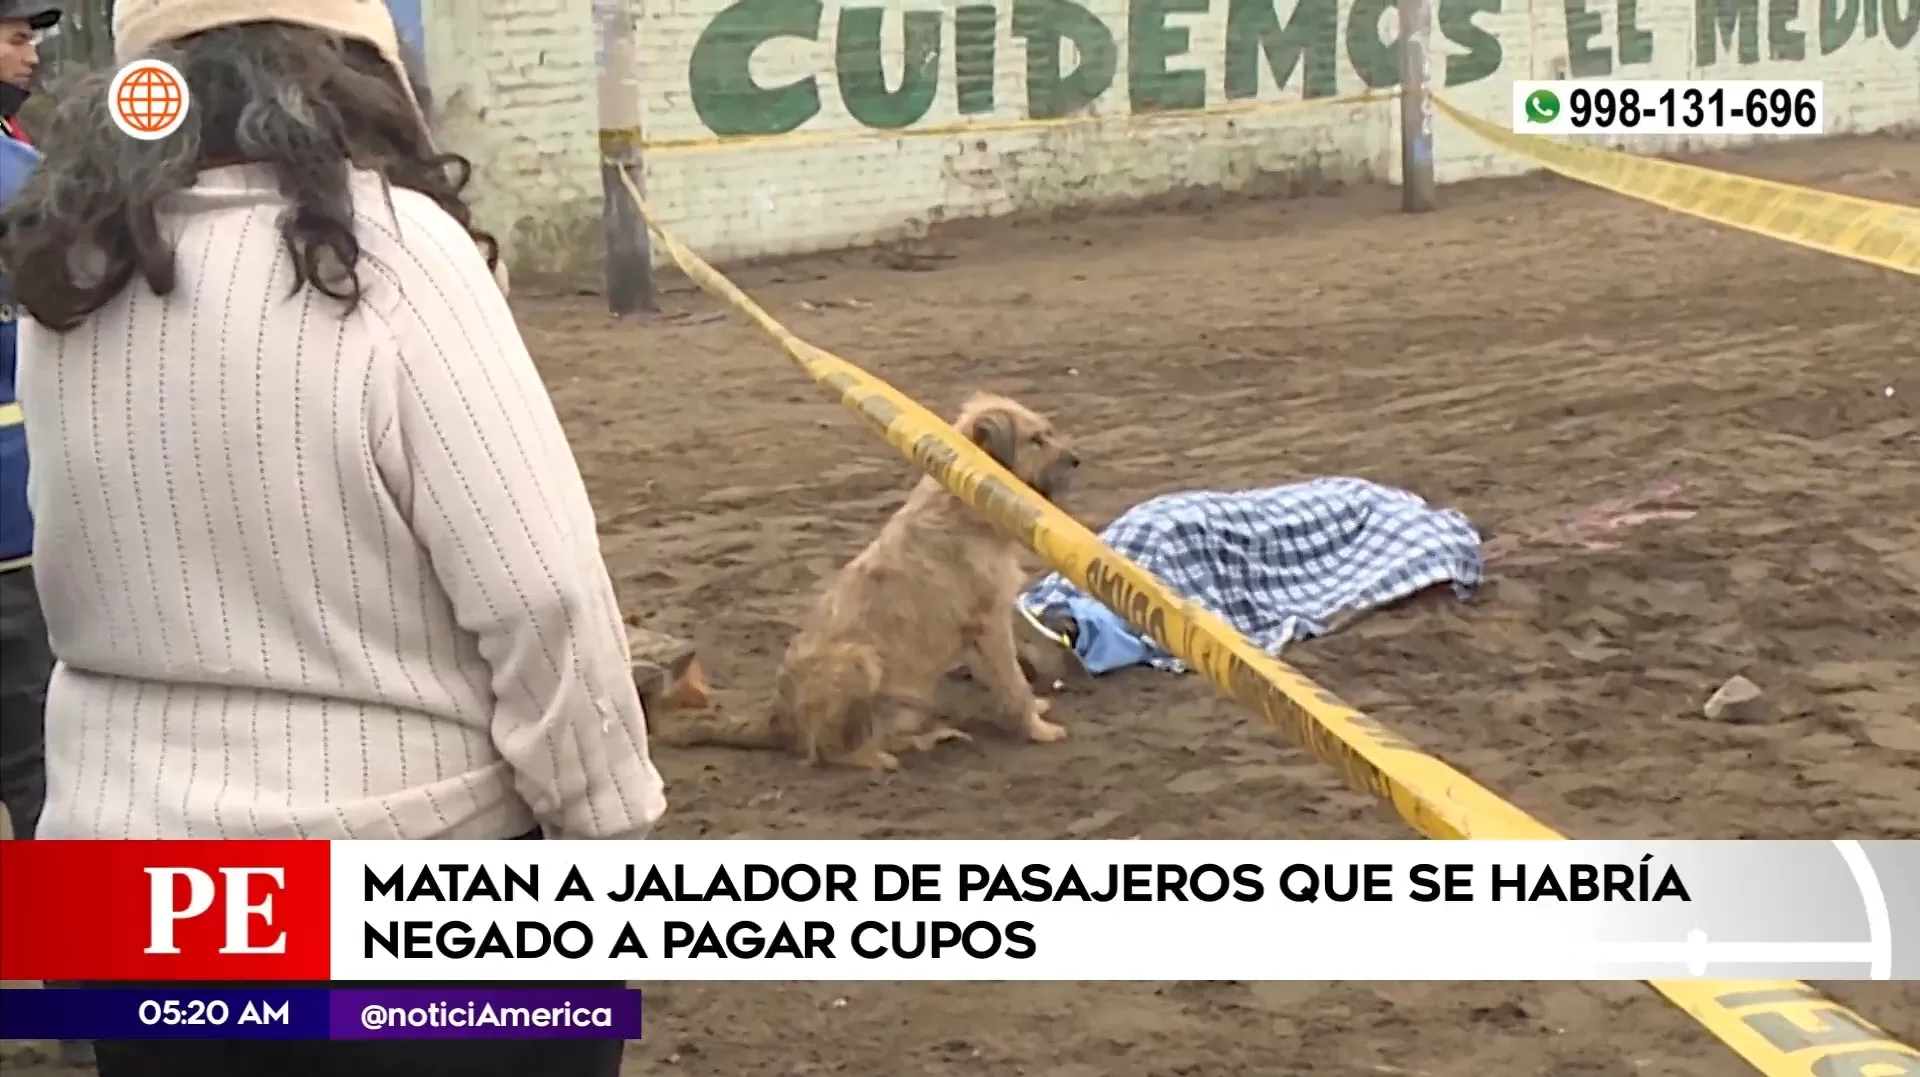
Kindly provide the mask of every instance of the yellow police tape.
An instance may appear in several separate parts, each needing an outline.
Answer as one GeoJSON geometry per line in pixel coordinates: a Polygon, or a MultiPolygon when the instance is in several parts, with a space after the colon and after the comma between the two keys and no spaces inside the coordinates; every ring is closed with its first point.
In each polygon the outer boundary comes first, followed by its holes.
{"type": "Polygon", "coordinates": [[[1516,133],[1435,97],[1436,110],[1483,139],[1511,153],[1531,159],[1552,172],[1668,209],[1819,251],[1905,273],[1920,275],[1920,208],[1815,190],[1666,160],[1516,133]]]}
{"type": "MultiPolygon", "coordinates": [[[[1563,840],[1563,836],[1368,718],[1281,661],[1267,656],[1219,618],[1171,593],[1153,575],[1108,547],[1081,524],[1030,490],[983,451],[922,405],[850,363],[799,338],[669,232],[624,169],[621,177],[649,229],[676,264],[699,286],[748,316],[815,380],[876,428],[887,441],[982,515],[1212,682],[1337,772],[1351,785],[1387,803],[1418,833],[1437,839],[1563,840]]],[[[1656,981],[1652,985],[1768,1077],[1920,1077],[1920,1053],[1888,1038],[1869,1022],[1795,981],[1656,981]]]]}
{"type": "Polygon", "coordinates": [[[1422,834],[1438,838],[1557,839],[1559,835],[1347,705],[1288,666],[1262,653],[1216,616],[1172,594],[1149,573],[1106,546],[1081,524],[1037,495],[939,417],[915,401],[843,359],[801,340],[665,229],[630,177],[623,177],[644,221],[673,260],[700,286],[742,312],[779,343],[812,379],[836,392],[844,404],[874,425],[890,444],[941,481],[978,512],[1039,555],[1048,564],[1140,628],[1231,697],[1249,707],[1342,774],[1349,783],[1390,803],[1399,815],[1422,834]]]}

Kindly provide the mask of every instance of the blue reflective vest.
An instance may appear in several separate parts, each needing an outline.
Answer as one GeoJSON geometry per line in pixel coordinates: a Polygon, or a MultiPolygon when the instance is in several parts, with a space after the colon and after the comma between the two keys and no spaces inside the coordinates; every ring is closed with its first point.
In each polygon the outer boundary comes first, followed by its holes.
{"type": "MultiPolygon", "coordinates": [[[[28,467],[26,433],[16,390],[17,358],[17,321],[13,296],[4,279],[0,277],[0,569],[15,567],[32,552],[32,525],[26,489],[28,467]]],[[[40,157],[36,150],[10,138],[0,137],[0,205],[10,200],[25,185],[40,157]]]]}

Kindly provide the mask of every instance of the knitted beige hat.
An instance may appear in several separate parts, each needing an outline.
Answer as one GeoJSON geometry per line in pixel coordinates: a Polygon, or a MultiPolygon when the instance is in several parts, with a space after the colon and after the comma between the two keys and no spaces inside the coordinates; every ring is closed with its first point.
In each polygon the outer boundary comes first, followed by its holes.
{"type": "Polygon", "coordinates": [[[213,29],[243,23],[275,21],[310,27],[372,46],[392,67],[411,96],[394,21],[384,0],[118,0],[113,9],[113,34],[117,61],[124,63],[146,56],[159,44],[213,29]]]}
{"type": "MultiPolygon", "coordinates": [[[[416,110],[420,109],[403,61],[397,29],[385,0],[117,0],[112,14],[116,59],[123,64],[143,57],[163,43],[221,27],[254,22],[283,22],[312,28],[371,46],[392,68],[416,110]]],[[[505,262],[501,260],[493,271],[503,293],[510,291],[505,262]]]]}

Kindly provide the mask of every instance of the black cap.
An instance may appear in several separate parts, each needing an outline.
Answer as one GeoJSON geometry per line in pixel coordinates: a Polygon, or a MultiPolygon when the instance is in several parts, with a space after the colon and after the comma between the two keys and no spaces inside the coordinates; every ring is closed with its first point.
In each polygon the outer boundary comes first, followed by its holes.
{"type": "Polygon", "coordinates": [[[62,14],[61,8],[48,5],[38,0],[0,0],[0,20],[24,20],[33,30],[42,30],[52,27],[60,21],[62,14]]]}

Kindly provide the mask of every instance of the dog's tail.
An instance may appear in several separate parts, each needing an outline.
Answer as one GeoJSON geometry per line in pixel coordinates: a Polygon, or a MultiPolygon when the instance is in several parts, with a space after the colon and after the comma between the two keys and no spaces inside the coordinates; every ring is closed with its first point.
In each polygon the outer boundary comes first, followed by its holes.
{"type": "Polygon", "coordinates": [[[833,643],[792,654],[779,672],[772,721],[791,730],[793,747],[811,763],[842,757],[866,744],[873,738],[884,676],[880,655],[871,647],[857,644],[833,643]]]}
{"type": "Polygon", "coordinates": [[[667,723],[649,731],[650,738],[661,744],[678,747],[710,746],[750,750],[778,750],[788,748],[792,740],[785,730],[776,727],[771,715],[763,714],[747,716],[701,714],[690,719],[667,723]]]}
{"type": "Polygon", "coordinates": [[[791,750],[813,762],[842,755],[859,747],[873,736],[875,716],[881,702],[882,671],[879,656],[872,648],[853,644],[835,644],[791,654],[778,671],[775,701],[769,712],[748,716],[701,716],[655,734],[660,743],[686,747],[705,746],[753,750],[791,750]]]}

